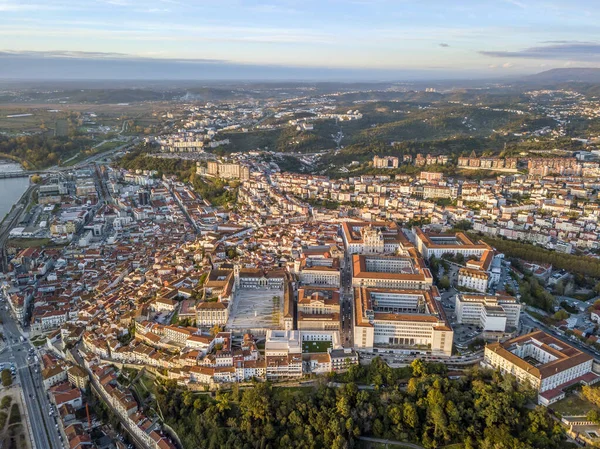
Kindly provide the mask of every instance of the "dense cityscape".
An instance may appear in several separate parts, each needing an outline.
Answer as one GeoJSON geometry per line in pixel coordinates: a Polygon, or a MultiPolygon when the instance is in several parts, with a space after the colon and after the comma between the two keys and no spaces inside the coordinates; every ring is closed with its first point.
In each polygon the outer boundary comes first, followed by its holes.
{"type": "MultiPolygon", "coordinates": [[[[418,141],[403,143],[404,123],[384,121],[391,108],[421,110],[424,115],[454,114],[453,91],[438,93],[388,89],[399,100],[346,101],[362,93],[342,90],[321,95],[247,100],[141,102],[150,118],[115,118],[109,112],[125,106],[102,105],[102,115],[89,103],[66,104],[46,129],[5,132],[3,152],[21,160],[20,147],[35,142],[55,154],[44,163],[22,160],[23,168],[3,171],[7,181],[29,176],[25,193],[3,220],[2,301],[4,386],[29,424],[16,438],[32,447],[253,447],[256,438],[273,447],[292,447],[296,432],[310,432],[305,447],[353,447],[358,444],[415,444],[425,448],[456,444],[486,447],[511,435],[527,447],[595,444],[599,403],[593,385],[600,379],[598,329],[600,281],[598,184],[600,177],[599,153],[591,129],[566,135],[572,121],[593,119],[600,105],[570,90],[537,90],[524,93],[527,102],[502,112],[505,130],[493,130],[495,150],[481,151],[459,142],[470,127],[431,141],[426,153],[418,141]],[[304,407],[342,420],[337,430],[293,428],[294,423],[267,422],[256,401],[275,409],[308,400],[304,407]],[[240,147],[265,132],[281,133],[294,149],[271,149],[268,134],[254,149],[240,147]],[[363,133],[381,127],[394,134],[394,141],[361,142],[363,133]],[[507,400],[495,419],[480,402],[507,400]],[[471,391],[473,404],[456,402],[450,390],[471,391]],[[201,416],[212,415],[230,431],[216,431],[201,416]],[[519,426],[530,420],[543,420],[535,435],[519,426]],[[481,408],[471,419],[452,407],[481,408]],[[459,421],[485,419],[480,430],[459,421]],[[491,425],[505,429],[496,435],[484,430],[491,425]],[[367,404],[382,411],[359,412],[367,404]],[[514,132],[515,117],[522,132],[514,132]]],[[[29,114],[4,114],[7,123],[16,118],[26,127],[49,110],[25,99],[11,110],[27,108],[29,114]]],[[[460,106],[486,115],[496,107],[460,106]]]]}
{"type": "Polygon", "coordinates": [[[0,0],[0,337],[0,449],[573,449],[600,446],[600,51],[597,7],[585,0],[564,4],[551,0],[460,2],[310,1],[226,0],[219,2],[101,0],[95,1],[0,0]]]}

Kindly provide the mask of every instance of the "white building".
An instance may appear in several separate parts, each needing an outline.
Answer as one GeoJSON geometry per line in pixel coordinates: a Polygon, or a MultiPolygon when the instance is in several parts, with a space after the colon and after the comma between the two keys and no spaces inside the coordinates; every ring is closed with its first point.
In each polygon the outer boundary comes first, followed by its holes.
{"type": "Polygon", "coordinates": [[[453,332],[442,308],[439,302],[433,298],[430,290],[398,290],[371,288],[354,288],[355,313],[354,320],[354,346],[358,349],[371,350],[375,348],[395,348],[407,353],[412,352],[428,353],[445,356],[450,356],[452,351],[453,332]]]}
{"type": "Polygon", "coordinates": [[[475,256],[481,258],[483,254],[486,250],[491,250],[491,247],[483,242],[475,243],[468,238],[464,233],[450,234],[443,234],[425,233],[419,228],[414,228],[414,232],[417,249],[426,260],[430,259],[433,256],[440,258],[445,254],[449,254],[456,255],[461,254],[465,259],[471,256],[475,256]]]}
{"type": "Polygon", "coordinates": [[[521,305],[515,297],[504,295],[459,294],[456,297],[456,311],[457,323],[462,324],[473,324],[480,327],[485,331],[501,332],[505,332],[507,327],[516,328],[518,325],[520,317],[521,305]]]}
{"type": "Polygon", "coordinates": [[[428,290],[433,284],[433,278],[429,269],[425,267],[421,258],[404,256],[352,255],[352,285],[355,287],[369,287],[388,288],[416,290],[428,290]]]}
{"type": "Polygon", "coordinates": [[[507,341],[503,343],[498,342],[487,345],[485,349],[483,365],[498,369],[504,374],[510,374],[516,377],[520,383],[529,383],[538,393],[538,403],[545,405],[551,404],[565,397],[565,388],[581,383],[588,385],[596,383],[600,377],[592,371],[593,358],[579,350],[556,338],[541,331],[537,331],[507,341]]]}
{"type": "Polygon", "coordinates": [[[486,292],[488,287],[489,275],[485,272],[468,268],[460,268],[458,274],[458,286],[484,293],[486,292]]]}
{"type": "Polygon", "coordinates": [[[347,253],[352,254],[378,254],[387,253],[392,254],[401,252],[412,245],[395,223],[379,222],[342,222],[342,236],[347,253]]]}
{"type": "Polygon", "coordinates": [[[302,345],[300,332],[295,330],[268,330],[266,336],[265,348],[266,370],[266,376],[268,380],[277,380],[302,377],[302,345]]]}

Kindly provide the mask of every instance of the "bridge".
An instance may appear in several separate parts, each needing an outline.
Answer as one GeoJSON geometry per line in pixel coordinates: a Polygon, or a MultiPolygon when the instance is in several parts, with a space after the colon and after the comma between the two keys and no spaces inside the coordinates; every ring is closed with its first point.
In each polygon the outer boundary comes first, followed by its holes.
{"type": "Polygon", "coordinates": [[[41,173],[38,171],[21,171],[19,172],[0,172],[0,179],[7,178],[16,178],[29,177],[32,175],[41,173]]]}

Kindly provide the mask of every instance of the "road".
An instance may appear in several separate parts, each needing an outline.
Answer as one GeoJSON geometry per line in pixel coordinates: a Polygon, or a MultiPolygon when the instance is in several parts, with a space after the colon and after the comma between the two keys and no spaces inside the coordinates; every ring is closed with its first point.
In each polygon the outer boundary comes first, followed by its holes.
{"type": "Polygon", "coordinates": [[[370,437],[360,436],[356,438],[358,438],[360,440],[386,445],[384,446],[387,447],[387,445],[391,445],[403,447],[413,449],[425,449],[421,446],[411,443],[400,441],[390,440],[370,437]]]}
{"type": "Polygon", "coordinates": [[[9,347],[0,354],[0,363],[11,362],[15,364],[16,369],[25,400],[29,422],[36,449],[60,449],[64,447],[59,436],[59,432],[56,427],[56,422],[54,417],[49,416],[50,404],[43,385],[39,367],[35,368],[33,364],[28,361],[28,351],[33,347],[28,341],[20,342],[21,333],[18,326],[8,312],[4,310],[2,301],[0,309],[0,318],[3,324],[4,336],[9,347]]]}
{"type": "Polygon", "coordinates": [[[345,347],[353,347],[353,299],[352,278],[350,264],[350,257],[346,253],[344,266],[340,274],[341,287],[340,294],[341,301],[340,305],[341,333],[340,337],[342,345],[345,347]]]}
{"type": "MultiPolygon", "coordinates": [[[[122,150],[127,147],[134,145],[139,142],[139,138],[136,137],[130,141],[125,143],[121,146],[91,156],[71,166],[60,166],[56,165],[43,170],[43,172],[50,173],[56,173],[61,172],[68,171],[80,168],[89,164],[97,161],[103,158],[111,155],[122,150]]],[[[71,160],[79,155],[77,154],[72,158],[68,160],[71,160]]],[[[103,141],[100,145],[107,141],[103,141]]]]}

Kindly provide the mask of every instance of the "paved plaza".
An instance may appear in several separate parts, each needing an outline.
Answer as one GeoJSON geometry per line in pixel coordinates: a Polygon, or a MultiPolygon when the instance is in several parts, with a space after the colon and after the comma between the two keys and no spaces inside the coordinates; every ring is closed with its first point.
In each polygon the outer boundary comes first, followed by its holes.
{"type": "Polygon", "coordinates": [[[227,325],[228,329],[236,330],[255,329],[275,329],[280,328],[282,318],[283,306],[283,291],[276,289],[239,289],[235,294],[233,306],[227,325]]]}

